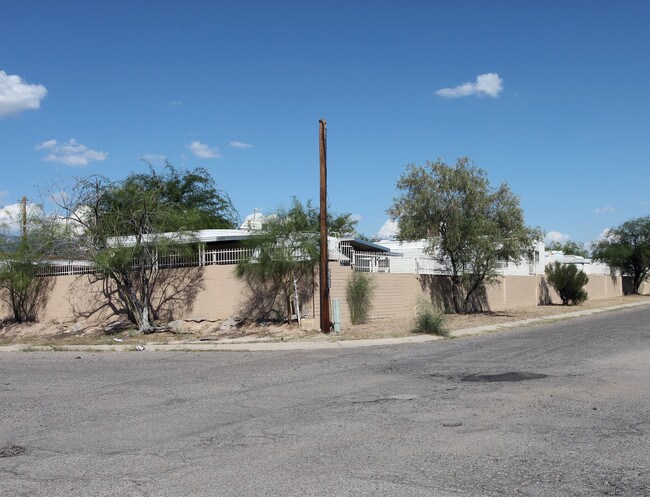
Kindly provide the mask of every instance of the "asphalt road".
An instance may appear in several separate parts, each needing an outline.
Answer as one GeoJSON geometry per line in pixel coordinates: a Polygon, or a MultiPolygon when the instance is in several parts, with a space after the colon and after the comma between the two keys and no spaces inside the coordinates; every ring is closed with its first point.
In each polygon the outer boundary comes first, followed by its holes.
{"type": "Polygon", "coordinates": [[[3,353],[0,361],[0,495],[13,496],[438,496],[650,496],[650,309],[646,306],[553,324],[471,338],[408,345],[339,350],[249,353],[158,353],[150,352],[106,353],[3,353]]]}

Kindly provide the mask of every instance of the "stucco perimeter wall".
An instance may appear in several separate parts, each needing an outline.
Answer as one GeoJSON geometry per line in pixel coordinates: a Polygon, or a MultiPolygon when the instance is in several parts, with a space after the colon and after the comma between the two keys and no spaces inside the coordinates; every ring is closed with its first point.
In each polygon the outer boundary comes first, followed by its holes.
{"type": "Polygon", "coordinates": [[[203,268],[202,289],[197,295],[192,308],[187,310],[182,317],[176,319],[227,319],[232,316],[239,315],[246,299],[247,293],[245,284],[234,276],[234,265],[216,265],[203,268]]]}
{"type": "MultiPolygon", "coordinates": [[[[159,309],[162,318],[167,320],[180,319],[226,319],[240,313],[247,296],[245,285],[234,277],[232,265],[218,265],[202,268],[184,268],[168,271],[157,287],[161,289],[154,300],[159,309]]],[[[39,320],[71,321],[79,319],[102,320],[125,314],[124,307],[112,285],[91,275],[61,276],[53,278],[53,285],[47,297],[45,305],[38,314],[39,320]]]]}
{"type": "Polygon", "coordinates": [[[118,302],[112,302],[117,297],[113,287],[109,284],[90,275],[80,275],[78,276],[59,276],[51,278],[54,283],[46,299],[45,307],[38,312],[38,319],[42,320],[68,321],[79,319],[102,320],[117,316],[124,312],[118,302]]]}
{"type": "MultiPolygon", "coordinates": [[[[370,321],[389,319],[411,319],[415,316],[418,302],[432,299],[440,305],[445,299],[445,290],[449,285],[448,278],[443,276],[383,273],[365,273],[373,280],[375,291],[372,309],[370,313],[370,321]]],[[[544,276],[515,276],[499,277],[496,283],[488,287],[482,301],[489,310],[495,311],[538,306],[541,302],[561,303],[557,294],[546,282],[544,276]]],[[[330,268],[331,274],[331,286],[330,293],[331,299],[339,299],[341,311],[341,323],[343,327],[350,326],[350,313],[345,290],[348,279],[352,273],[349,268],[332,264],[330,268]]],[[[590,275],[586,289],[590,299],[595,300],[619,296],[623,295],[621,278],[602,275],[590,275]]],[[[319,322],[318,305],[316,307],[316,326],[319,322]]]]}
{"type": "MultiPolygon", "coordinates": [[[[234,315],[248,316],[245,305],[251,303],[245,284],[234,277],[234,265],[217,265],[200,268],[183,268],[169,271],[156,301],[163,320],[182,319],[226,319],[234,315]]],[[[87,275],[77,276],[60,276],[52,279],[44,307],[38,313],[39,320],[68,321],[78,319],[102,320],[125,313],[124,306],[111,285],[87,275]]],[[[441,307],[448,298],[449,279],[443,276],[387,273],[366,273],[374,281],[375,293],[370,319],[374,321],[393,319],[411,319],[415,314],[419,301],[432,301],[441,307]]],[[[488,287],[483,301],[487,309],[494,311],[536,306],[543,302],[560,303],[560,299],[543,276],[501,276],[496,283],[488,287]]],[[[344,327],[350,325],[350,314],[346,299],[346,284],[352,272],[350,268],[331,263],[331,298],[340,300],[341,322],[344,327]]],[[[586,289],[590,299],[595,300],[623,295],[621,278],[602,275],[590,275],[586,289]]],[[[302,311],[313,316],[316,329],[319,323],[318,288],[311,303],[308,295],[303,296],[302,311]]],[[[645,282],[641,289],[642,294],[650,292],[650,284],[645,282]]],[[[3,315],[9,315],[8,309],[3,309],[3,315]]]]}
{"type": "MultiPolygon", "coordinates": [[[[415,308],[419,299],[427,296],[422,290],[417,275],[394,273],[365,273],[374,281],[374,295],[373,306],[369,316],[371,320],[396,319],[410,319],[415,313],[415,308]]],[[[346,287],[349,277],[353,274],[349,267],[344,267],[331,262],[330,267],[331,279],[330,298],[339,300],[341,312],[341,323],[344,327],[351,324],[349,307],[346,300],[346,287]]],[[[319,327],[320,317],[319,306],[315,305],[315,326],[319,327]]],[[[318,290],[315,296],[318,303],[318,290]]]]}
{"type": "Polygon", "coordinates": [[[649,294],[650,294],[650,282],[646,281],[640,285],[639,293],[644,295],[649,294]]]}

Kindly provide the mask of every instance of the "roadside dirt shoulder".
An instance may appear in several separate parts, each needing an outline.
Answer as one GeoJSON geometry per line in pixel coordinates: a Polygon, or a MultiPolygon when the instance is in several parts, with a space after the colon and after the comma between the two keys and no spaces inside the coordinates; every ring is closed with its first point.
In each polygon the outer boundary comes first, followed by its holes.
{"type": "MultiPolygon", "coordinates": [[[[3,323],[0,329],[0,345],[24,345],[62,347],[73,345],[96,345],[137,344],[142,342],[163,344],[208,342],[221,343],[278,342],[303,341],[326,342],[331,341],[412,337],[412,322],[405,320],[377,320],[364,324],[347,327],[338,334],[325,334],[315,331],[304,331],[293,325],[281,325],[270,323],[242,325],[235,319],[220,321],[196,320],[173,322],[163,331],[147,335],[139,335],[131,323],[122,321],[94,322],[89,321],[25,323],[3,323]]],[[[545,317],[553,317],[575,312],[609,308],[631,304],[650,304],[650,296],[635,295],[587,302],[576,306],[552,305],[464,315],[446,315],[444,326],[448,332],[497,325],[545,317]]]]}

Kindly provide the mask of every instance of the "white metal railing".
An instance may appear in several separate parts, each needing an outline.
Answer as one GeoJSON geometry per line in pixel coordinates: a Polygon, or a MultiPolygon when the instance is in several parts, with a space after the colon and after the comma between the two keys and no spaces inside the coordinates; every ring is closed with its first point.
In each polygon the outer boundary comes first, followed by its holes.
{"type": "Polygon", "coordinates": [[[438,260],[434,258],[425,257],[421,257],[416,259],[416,270],[418,274],[449,274],[448,269],[443,266],[438,260]]]}
{"type": "Polygon", "coordinates": [[[354,271],[359,272],[381,272],[390,273],[390,262],[391,256],[390,256],[383,252],[370,252],[356,251],[352,250],[350,253],[351,257],[350,257],[354,271]]]}
{"type": "MultiPolygon", "coordinates": [[[[231,248],[227,249],[202,250],[193,254],[170,254],[158,257],[155,263],[156,267],[161,268],[188,267],[200,267],[214,265],[221,265],[236,264],[250,258],[254,255],[254,250],[247,248],[231,248]]],[[[43,264],[38,271],[38,276],[82,275],[95,272],[95,267],[93,263],[89,261],[70,261],[68,262],[54,262],[47,264],[43,264]]],[[[134,270],[137,266],[134,263],[134,270]]]]}
{"type": "Polygon", "coordinates": [[[234,248],[230,249],[221,249],[207,250],[202,253],[204,258],[201,265],[237,264],[238,263],[250,259],[254,254],[254,249],[248,248],[234,248]]]}
{"type": "Polygon", "coordinates": [[[81,261],[71,261],[66,263],[44,264],[38,268],[37,275],[46,277],[50,276],[73,275],[90,274],[94,272],[94,265],[81,261]]]}

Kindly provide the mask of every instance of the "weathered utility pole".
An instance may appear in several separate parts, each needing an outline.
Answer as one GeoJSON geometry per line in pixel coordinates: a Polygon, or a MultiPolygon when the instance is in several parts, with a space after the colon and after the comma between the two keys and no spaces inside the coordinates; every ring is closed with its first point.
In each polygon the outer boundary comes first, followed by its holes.
{"type": "Polygon", "coordinates": [[[320,159],[320,272],[319,286],[320,290],[320,330],[325,333],[330,333],[330,304],[329,299],[330,291],[329,287],[328,258],[327,197],[327,175],[326,152],[326,120],[319,120],[319,127],[320,159]]]}
{"type": "Polygon", "coordinates": [[[21,219],[22,233],[22,237],[23,241],[26,241],[27,237],[27,207],[26,209],[27,200],[25,196],[22,197],[21,206],[21,219]]]}

